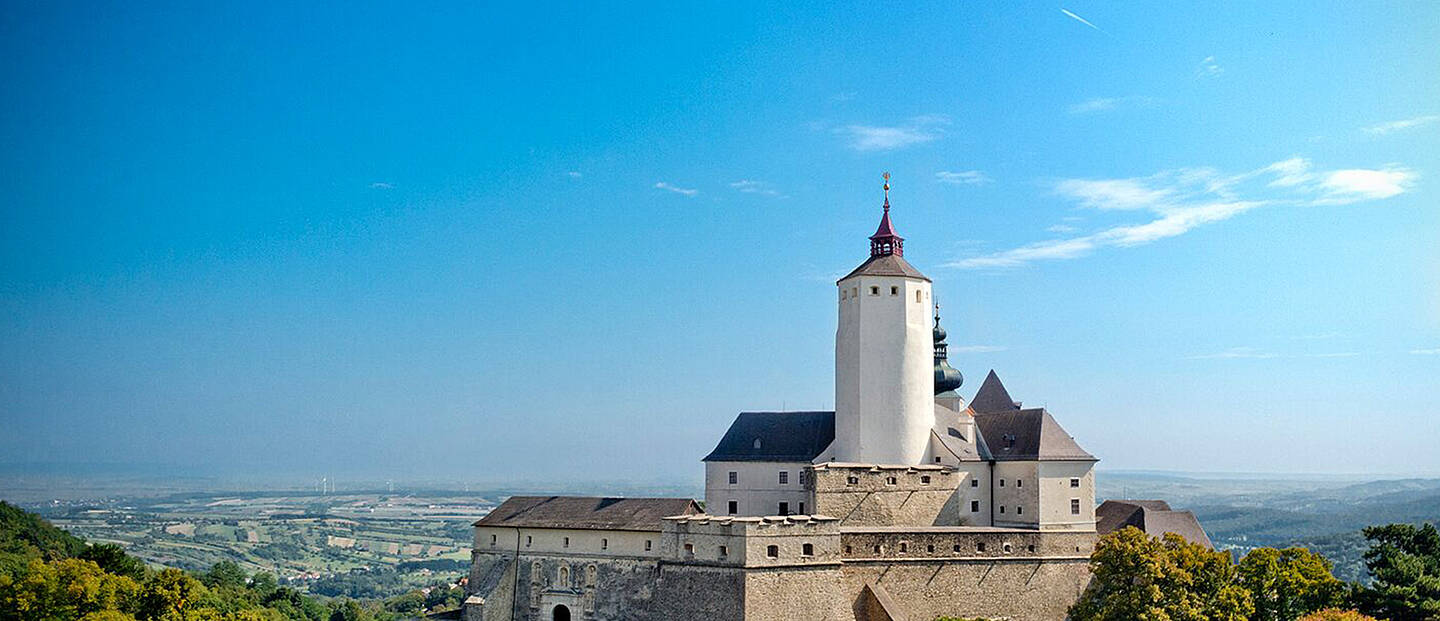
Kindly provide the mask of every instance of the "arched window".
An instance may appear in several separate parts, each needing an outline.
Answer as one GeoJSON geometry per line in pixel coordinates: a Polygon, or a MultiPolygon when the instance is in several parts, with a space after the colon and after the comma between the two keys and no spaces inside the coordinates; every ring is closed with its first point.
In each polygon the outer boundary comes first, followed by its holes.
{"type": "Polygon", "coordinates": [[[564,566],[561,566],[558,571],[558,576],[557,585],[562,588],[568,588],[570,581],[569,568],[564,566]]]}

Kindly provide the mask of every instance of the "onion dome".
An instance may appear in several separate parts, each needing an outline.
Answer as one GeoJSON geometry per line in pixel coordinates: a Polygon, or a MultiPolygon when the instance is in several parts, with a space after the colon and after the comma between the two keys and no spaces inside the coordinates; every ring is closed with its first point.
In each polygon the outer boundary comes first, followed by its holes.
{"type": "Polygon", "coordinates": [[[937,395],[959,388],[963,383],[963,374],[948,364],[947,355],[946,332],[940,325],[939,304],[935,308],[933,335],[934,339],[934,391],[937,395]]]}

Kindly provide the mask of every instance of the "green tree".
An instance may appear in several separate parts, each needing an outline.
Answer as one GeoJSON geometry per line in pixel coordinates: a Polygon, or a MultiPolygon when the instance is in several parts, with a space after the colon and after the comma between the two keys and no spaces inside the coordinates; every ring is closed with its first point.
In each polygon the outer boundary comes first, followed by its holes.
{"type": "Polygon", "coordinates": [[[1266,547],[1252,550],[1239,563],[1237,569],[1241,584],[1250,591],[1255,610],[1250,617],[1253,621],[1293,621],[1304,614],[1341,605],[1346,586],[1331,574],[1331,563],[1323,557],[1304,548],[1294,547],[1281,550],[1266,547]]]}
{"type": "Polygon", "coordinates": [[[93,562],[76,559],[65,559],[44,563],[36,559],[31,562],[22,576],[0,576],[0,621],[72,621],[87,615],[108,610],[134,611],[141,586],[130,578],[107,573],[93,562]]]}
{"type": "Polygon", "coordinates": [[[1170,533],[1157,540],[1132,526],[1102,537],[1089,561],[1094,578],[1079,600],[1070,610],[1070,616],[1078,621],[1189,620],[1244,621],[1252,610],[1248,590],[1239,585],[1234,567],[1226,553],[1214,551],[1170,533]]]}
{"type": "Polygon", "coordinates": [[[222,588],[243,588],[247,585],[248,577],[242,568],[234,562],[229,560],[223,560],[214,564],[201,578],[202,583],[209,588],[213,589],[222,588]]]}
{"type": "Polygon", "coordinates": [[[145,582],[141,593],[140,618],[150,620],[173,620],[188,619],[194,616],[186,613],[196,612],[198,608],[197,604],[208,597],[208,592],[202,583],[178,569],[165,569],[154,574],[145,582]]]}
{"type": "Polygon", "coordinates": [[[1380,621],[1373,617],[1366,615],[1354,610],[1342,610],[1333,608],[1329,608],[1312,613],[1302,617],[1297,621],[1380,621]]]}
{"type": "Polygon", "coordinates": [[[47,561],[73,557],[85,549],[84,541],[48,523],[37,515],[25,511],[0,500],[0,574],[16,575],[25,571],[30,561],[36,559],[47,561]]]}
{"type": "Polygon", "coordinates": [[[95,562],[101,568],[110,573],[125,576],[138,581],[144,580],[146,575],[146,566],[144,562],[137,558],[128,555],[120,545],[111,543],[89,545],[79,554],[79,558],[95,562]]]}
{"type": "Polygon", "coordinates": [[[1422,621],[1440,618],[1440,534],[1432,523],[1419,527],[1407,523],[1365,528],[1363,532],[1372,545],[1364,555],[1365,563],[1372,577],[1372,585],[1357,594],[1361,609],[1370,614],[1393,621],[1422,621]]]}

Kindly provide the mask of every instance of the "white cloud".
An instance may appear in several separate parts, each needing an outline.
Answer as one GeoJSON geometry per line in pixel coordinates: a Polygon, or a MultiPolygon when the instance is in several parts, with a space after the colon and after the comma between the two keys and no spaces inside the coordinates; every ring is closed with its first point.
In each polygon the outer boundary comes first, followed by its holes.
{"type": "Polygon", "coordinates": [[[395,187],[393,184],[384,182],[374,182],[369,185],[370,188],[375,189],[386,189],[384,190],[392,189],[395,187]]]}
{"type": "Polygon", "coordinates": [[[570,177],[575,179],[582,178],[583,174],[578,171],[568,171],[566,174],[570,177]]]}
{"type": "Polygon", "coordinates": [[[683,188],[675,186],[664,181],[655,183],[653,187],[656,189],[661,189],[691,197],[695,196],[699,193],[698,189],[683,188]]]}
{"type": "Polygon", "coordinates": [[[1440,355],[1440,348],[1434,348],[1432,349],[1420,349],[1410,350],[1409,354],[1420,355],[1440,355]]]}
{"type": "Polygon", "coordinates": [[[1440,120],[1440,115],[1427,115],[1408,119],[1386,122],[1373,125],[1363,128],[1366,133],[1377,135],[1383,135],[1398,131],[1419,127],[1433,123],[1440,120]]]}
{"type": "Polygon", "coordinates": [[[936,173],[937,182],[955,185],[982,185],[993,181],[981,171],[975,170],[952,172],[954,171],[940,171],[936,173]]]}
{"type": "Polygon", "coordinates": [[[767,183],[762,181],[746,180],[739,180],[729,184],[730,187],[740,192],[745,193],[758,194],[775,197],[779,197],[780,193],[774,189],[767,183]]]}
{"type": "Polygon", "coordinates": [[[1061,224],[1057,224],[1046,228],[1045,231],[1058,234],[1066,234],[1075,232],[1077,229],[1072,226],[1061,224]]]}
{"type": "Polygon", "coordinates": [[[1214,55],[1205,57],[1200,63],[1196,71],[1196,77],[1214,77],[1218,76],[1224,72],[1224,68],[1219,65],[1214,55]]]}
{"type": "Polygon", "coordinates": [[[1388,198],[1405,192],[1413,183],[1417,175],[1413,172],[1406,169],[1393,167],[1379,170],[1363,169],[1349,169],[1333,171],[1325,175],[1319,185],[1325,196],[1325,202],[1340,204],[1365,200],[1372,200],[1388,198]]]}
{"type": "MultiPolygon", "coordinates": [[[[1350,169],[1317,172],[1308,160],[1293,157],[1246,173],[1228,175],[1209,167],[1170,170],[1146,177],[1110,179],[1062,179],[1055,183],[1054,192],[1084,208],[1112,212],[1149,214],[1149,221],[1114,225],[1093,234],[1033,242],[1011,249],[952,261],[946,266],[963,269],[989,269],[1022,266],[1036,261],[1074,259],[1101,249],[1139,246],[1182,235],[1202,225],[1220,222],[1255,209],[1278,204],[1308,206],[1334,205],[1388,198],[1405,192],[1413,185],[1416,173],[1393,166],[1382,169],[1350,169]]],[[[1052,226],[1047,231],[1061,235],[1075,232],[1073,227],[1052,226]]]]}
{"type": "Polygon", "coordinates": [[[1144,96],[1128,96],[1124,97],[1102,97],[1092,98],[1070,106],[1067,110],[1068,114],[1078,115],[1112,110],[1122,107],[1142,107],[1151,105],[1157,102],[1155,98],[1144,96]]]}
{"type": "Polygon", "coordinates": [[[947,351],[953,353],[991,353],[995,352],[1006,351],[1008,348],[1004,346],[984,345],[965,345],[961,346],[949,346],[947,351]]]}
{"type": "Polygon", "coordinates": [[[1209,359],[1268,359],[1281,357],[1277,354],[1264,352],[1251,347],[1234,347],[1218,353],[1188,356],[1186,359],[1194,360],[1209,359]]]}
{"type": "Polygon", "coordinates": [[[849,138],[851,148],[860,151],[884,151],[897,149],[936,140],[942,135],[944,126],[949,124],[948,118],[936,114],[911,118],[905,125],[893,126],[850,125],[834,130],[849,138]]]}
{"type": "Polygon", "coordinates": [[[1326,353],[1306,354],[1306,357],[1315,358],[1343,358],[1356,357],[1362,354],[1358,352],[1335,352],[1333,353],[1326,353]]]}
{"type": "Polygon", "coordinates": [[[1065,15],[1095,30],[1103,32],[1100,28],[1087,20],[1064,8],[1060,8],[1060,11],[1065,15]]]}

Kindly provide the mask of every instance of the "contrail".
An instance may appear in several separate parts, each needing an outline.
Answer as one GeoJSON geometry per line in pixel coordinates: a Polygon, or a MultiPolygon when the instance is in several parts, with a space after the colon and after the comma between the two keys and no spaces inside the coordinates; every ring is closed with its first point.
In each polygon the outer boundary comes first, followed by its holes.
{"type": "Polygon", "coordinates": [[[1105,32],[1087,20],[1064,8],[1059,9],[1067,16],[1084,24],[1098,31],[1105,32]]]}

